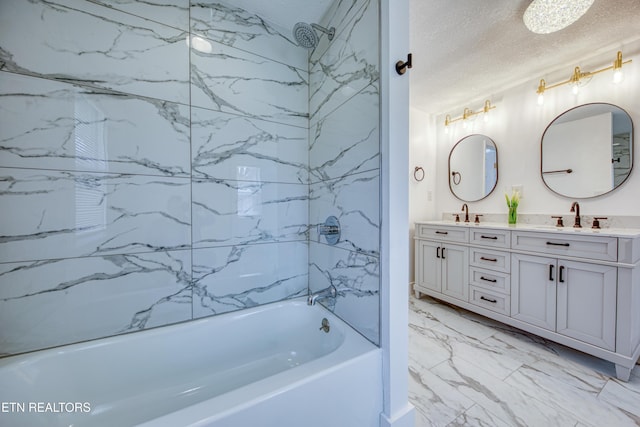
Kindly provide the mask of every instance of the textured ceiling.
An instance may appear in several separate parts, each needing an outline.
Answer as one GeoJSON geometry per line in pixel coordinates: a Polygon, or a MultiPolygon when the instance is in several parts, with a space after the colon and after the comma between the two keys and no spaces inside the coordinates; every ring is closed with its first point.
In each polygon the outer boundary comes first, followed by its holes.
{"type": "Polygon", "coordinates": [[[425,112],[435,114],[447,113],[451,110],[465,107],[468,102],[489,97],[505,88],[530,81],[534,89],[539,79],[567,65],[567,79],[574,66],[591,57],[610,53],[612,64],[617,50],[622,50],[624,55],[635,53],[640,39],[640,0],[596,0],[587,13],[574,24],[556,33],[541,35],[528,32],[521,18],[531,0],[410,0],[411,13],[410,32],[410,50],[413,54],[413,67],[411,71],[411,105],[425,112]]]}

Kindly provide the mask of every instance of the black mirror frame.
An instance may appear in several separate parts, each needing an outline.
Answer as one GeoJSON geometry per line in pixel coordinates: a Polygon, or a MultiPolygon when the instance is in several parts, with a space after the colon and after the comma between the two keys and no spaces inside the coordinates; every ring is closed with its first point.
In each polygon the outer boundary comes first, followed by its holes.
{"type": "Polygon", "coordinates": [[[540,177],[546,188],[547,188],[552,192],[557,195],[571,199],[578,199],[583,200],[596,198],[610,193],[614,191],[624,184],[629,178],[633,170],[634,144],[634,140],[635,138],[633,121],[630,114],[625,110],[617,105],[603,102],[595,102],[591,103],[583,104],[571,108],[557,115],[546,127],[540,139],[540,177]],[[543,166],[543,147],[544,137],[550,127],[561,117],[565,114],[582,107],[596,104],[601,105],[608,105],[617,108],[626,114],[629,119],[631,126],[631,142],[630,165],[629,173],[627,175],[624,180],[610,190],[600,194],[588,197],[572,196],[560,193],[550,187],[544,179],[543,166]]]}
{"type": "Polygon", "coordinates": [[[498,156],[498,152],[497,145],[493,139],[485,135],[481,134],[471,134],[464,137],[457,141],[455,145],[451,148],[448,159],[448,183],[450,191],[458,200],[465,202],[476,202],[484,199],[491,195],[497,186],[499,178],[498,156]],[[451,185],[452,179],[457,177],[459,183],[462,178],[459,172],[451,170],[451,158],[454,151],[457,146],[462,142],[468,138],[473,136],[481,136],[486,138],[492,142],[495,148],[495,156],[496,168],[496,179],[492,188],[489,192],[482,197],[477,199],[471,200],[463,199],[456,194],[453,189],[451,185]]]}

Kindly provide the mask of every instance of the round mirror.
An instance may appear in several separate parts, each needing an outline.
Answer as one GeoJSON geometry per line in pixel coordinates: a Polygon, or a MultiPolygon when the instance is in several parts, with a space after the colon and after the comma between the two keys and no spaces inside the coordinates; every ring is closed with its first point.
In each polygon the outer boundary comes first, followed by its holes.
{"type": "Polygon", "coordinates": [[[452,194],[462,201],[471,202],[480,200],[488,196],[496,186],[498,177],[498,168],[497,149],[495,143],[486,135],[474,134],[461,139],[452,149],[449,156],[449,184],[452,194]]]}
{"type": "Polygon", "coordinates": [[[627,112],[615,105],[604,103],[593,103],[576,107],[565,112],[552,121],[544,132],[541,142],[541,175],[546,186],[555,193],[572,198],[590,198],[605,194],[613,190],[623,183],[631,173],[633,154],[633,126],[631,118],[627,112]]]}

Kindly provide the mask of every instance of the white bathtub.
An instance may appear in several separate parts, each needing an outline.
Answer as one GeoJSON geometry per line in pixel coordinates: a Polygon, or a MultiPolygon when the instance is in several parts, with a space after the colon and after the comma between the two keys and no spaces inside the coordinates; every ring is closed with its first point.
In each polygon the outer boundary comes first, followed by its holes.
{"type": "Polygon", "coordinates": [[[0,426],[165,426],[169,427],[188,426],[242,427],[247,426],[364,427],[377,426],[382,403],[381,351],[320,305],[311,307],[301,300],[292,300],[161,328],[0,359],[0,426]],[[319,330],[324,317],[330,321],[330,333],[319,330]]]}

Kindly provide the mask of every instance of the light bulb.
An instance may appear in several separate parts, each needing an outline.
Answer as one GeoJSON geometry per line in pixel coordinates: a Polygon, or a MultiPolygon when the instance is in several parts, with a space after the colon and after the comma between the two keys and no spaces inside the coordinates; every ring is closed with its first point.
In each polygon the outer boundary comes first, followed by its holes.
{"type": "Polygon", "coordinates": [[[537,103],[540,107],[541,106],[544,104],[544,97],[543,93],[540,93],[537,98],[537,103]]]}
{"type": "Polygon", "coordinates": [[[447,125],[445,125],[444,133],[447,134],[449,134],[449,126],[447,125]]]}
{"type": "Polygon", "coordinates": [[[465,118],[463,121],[463,128],[466,129],[467,127],[467,121],[465,118]]]}
{"type": "Polygon", "coordinates": [[[483,121],[484,123],[488,123],[489,121],[489,114],[488,112],[484,112],[483,115],[483,121]]]}
{"type": "Polygon", "coordinates": [[[579,85],[576,83],[572,85],[572,92],[574,95],[578,95],[579,91],[579,85]]]}
{"type": "Polygon", "coordinates": [[[624,79],[624,74],[621,68],[617,68],[619,69],[615,69],[613,75],[613,82],[614,84],[618,84],[622,82],[624,79]]]}

